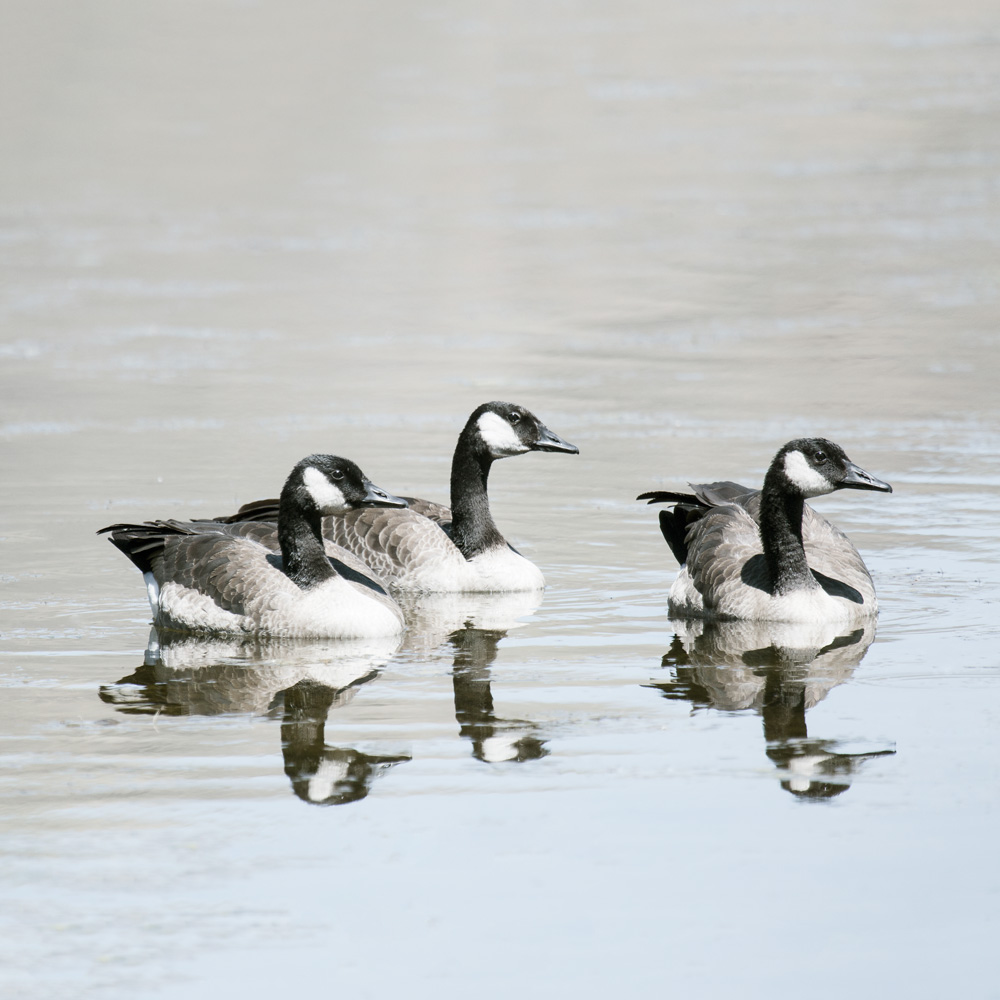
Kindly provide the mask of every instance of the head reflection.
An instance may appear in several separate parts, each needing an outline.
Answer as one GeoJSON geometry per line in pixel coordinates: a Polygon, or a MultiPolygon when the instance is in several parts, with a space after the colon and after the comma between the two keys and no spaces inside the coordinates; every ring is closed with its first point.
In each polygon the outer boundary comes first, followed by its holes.
{"type": "MultiPolygon", "coordinates": [[[[343,702],[337,700],[343,693],[305,678],[277,695],[283,702],[281,733],[285,773],[290,780],[295,794],[304,801],[319,805],[337,805],[359,800],[367,796],[373,780],[394,765],[409,760],[409,756],[373,756],[352,748],[328,746],[325,741],[325,726],[330,709],[343,702]]],[[[360,683],[371,678],[366,676],[360,683]]]]}
{"type": "Polygon", "coordinates": [[[498,642],[506,635],[506,631],[470,629],[458,630],[449,637],[454,651],[453,676],[455,711],[461,737],[471,740],[473,756],[486,763],[535,760],[548,755],[543,741],[534,735],[536,728],[533,723],[519,720],[500,719],[495,715],[490,680],[490,666],[496,657],[498,642]]]}
{"type": "Polygon", "coordinates": [[[401,603],[411,628],[404,641],[404,649],[417,656],[436,655],[443,643],[451,649],[453,660],[452,674],[456,720],[462,737],[471,741],[473,757],[485,763],[522,762],[542,758],[549,753],[538,734],[536,725],[528,721],[500,718],[495,714],[491,685],[491,666],[497,656],[500,641],[525,618],[533,614],[541,602],[543,592],[515,592],[511,593],[481,594],[401,595],[401,603]]]}
{"type": "Polygon", "coordinates": [[[806,712],[825,698],[831,689],[849,679],[875,637],[872,623],[854,628],[833,625],[733,622],[675,622],[681,630],[662,659],[662,666],[671,670],[671,680],[650,683],[667,698],[688,701],[695,707],[727,711],[754,710],[762,716],[767,756],[782,774],[781,787],[798,798],[827,799],[845,792],[864,760],[895,753],[890,748],[851,753],[840,741],[808,737],[806,712]]]}
{"type": "Polygon", "coordinates": [[[330,710],[347,705],[362,686],[376,677],[398,645],[398,638],[317,642],[284,640],[268,641],[258,637],[215,639],[189,636],[162,637],[153,629],[143,663],[134,673],[100,689],[100,698],[126,714],[171,715],[213,715],[235,713],[251,713],[280,718],[284,770],[296,795],[310,804],[331,805],[356,801],[368,795],[373,781],[393,765],[410,759],[405,756],[373,756],[353,748],[326,746],[325,727],[330,710]]]}

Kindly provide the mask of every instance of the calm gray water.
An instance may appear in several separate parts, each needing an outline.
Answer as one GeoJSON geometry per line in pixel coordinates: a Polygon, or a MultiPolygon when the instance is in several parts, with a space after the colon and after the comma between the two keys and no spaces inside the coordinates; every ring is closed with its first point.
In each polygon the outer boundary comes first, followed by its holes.
{"type": "Polygon", "coordinates": [[[990,2],[582,2],[385,4],[10,0],[0,14],[0,454],[0,852],[0,991],[5,997],[206,998],[222,996],[477,997],[997,997],[1000,627],[1000,22],[990,2]],[[544,599],[419,601],[401,645],[175,643],[148,657],[149,613],[140,576],[95,530],[114,521],[215,515],[276,491],[295,460],[315,450],[347,454],[384,488],[444,501],[454,437],[478,402],[498,398],[523,403],[581,450],[580,456],[533,454],[494,466],[490,489],[497,523],[549,579],[544,599]],[[862,549],[882,599],[877,631],[705,630],[665,617],[674,564],[638,492],[727,477],[756,485],[780,444],[803,433],[829,436],[896,492],[839,494],[815,501],[862,549]]]}

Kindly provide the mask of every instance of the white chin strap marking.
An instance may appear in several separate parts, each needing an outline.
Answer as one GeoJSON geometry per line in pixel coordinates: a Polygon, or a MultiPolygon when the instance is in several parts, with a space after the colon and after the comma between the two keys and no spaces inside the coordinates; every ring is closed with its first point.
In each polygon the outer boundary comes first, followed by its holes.
{"type": "Polygon", "coordinates": [[[521,454],[530,450],[520,439],[509,423],[497,414],[492,412],[486,412],[479,417],[477,424],[480,435],[493,457],[506,457],[521,454]]]}
{"type": "Polygon", "coordinates": [[[834,489],[833,485],[829,480],[810,465],[801,451],[795,450],[786,454],[784,460],[784,470],[787,477],[801,492],[804,497],[813,497],[829,493],[834,489]]]}
{"type": "Polygon", "coordinates": [[[345,761],[331,761],[323,760],[315,773],[308,781],[308,792],[309,800],[315,802],[321,802],[333,795],[337,790],[338,783],[345,781],[349,775],[349,764],[345,761]]]}
{"type": "Polygon", "coordinates": [[[303,483],[321,512],[328,513],[344,513],[349,507],[342,491],[329,480],[326,475],[316,468],[309,465],[303,472],[303,483]]]}

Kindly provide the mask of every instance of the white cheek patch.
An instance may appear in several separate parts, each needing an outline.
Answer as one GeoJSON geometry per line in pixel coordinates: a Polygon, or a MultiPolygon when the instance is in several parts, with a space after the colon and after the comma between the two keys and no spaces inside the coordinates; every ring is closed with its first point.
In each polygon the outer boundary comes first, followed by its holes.
{"type": "Polygon", "coordinates": [[[786,453],[784,460],[784,470],[789,481],[799,489],[804,497],[813,497],[833,492],[834,486],[829,480],[810,465],[801,451],[796,450],[786,453]]]}
{"type": "Polygon", "coordinates": [[[323,760],[312,777],[308,780],[308,797],[311,802],[322,802],[337,792],[339,784],[349,777],[349,762],[337,760],[333,761],[323,760]]]}
{"type": "Polygon", "coordinates": [[[479,417],[477,424],[480,435],[493,457],[506,457],[521,454],[530,450],[520,439],[509,423],[497,414],[492,412],[486,412],[479,417]]]}
{"type": "Polygon", "coordinates": [[[315,502],[319,510],[325,513],[345,513],[350,507],[342,491],[329,480],[326,475],[313,466],[308,466],[303,472],[303,483],[315,502]]]}

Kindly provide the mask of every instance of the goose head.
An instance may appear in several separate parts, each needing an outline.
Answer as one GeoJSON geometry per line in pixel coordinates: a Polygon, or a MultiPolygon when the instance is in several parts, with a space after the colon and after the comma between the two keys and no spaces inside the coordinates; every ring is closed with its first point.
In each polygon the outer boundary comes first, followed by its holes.
{"type": "Polygon", "coordinates": [[[477,451],[485,452],[492,460],[526,453],[530,451],[560,452],[578,455],[579,449],[552,432],[532,413],[522,406],[505,402],[493,401],[479,406],[471,415],[464,431],[472,437],[477,451]]]}
{"type": "Polygon", "coordinates": [[[778,452],[769,469],[767,478],[778,485],[782,492],[807,498],[823,495],[842,489],[872,490],[892,493],[892,487],[851,462],[842,448],[833,442],[822,438],[804,438],[790,441],[778,452]]]}
{"type": "Polygon", "coordinates": [[[354,462],[338,456],[314,454],[297,463],[289,477],[282,492],[282,501],[289,499],[305,511],[322,515],[341,514],[358,507],[382,507],[405,508],[408,502],[374,485],[354,462]]]}

